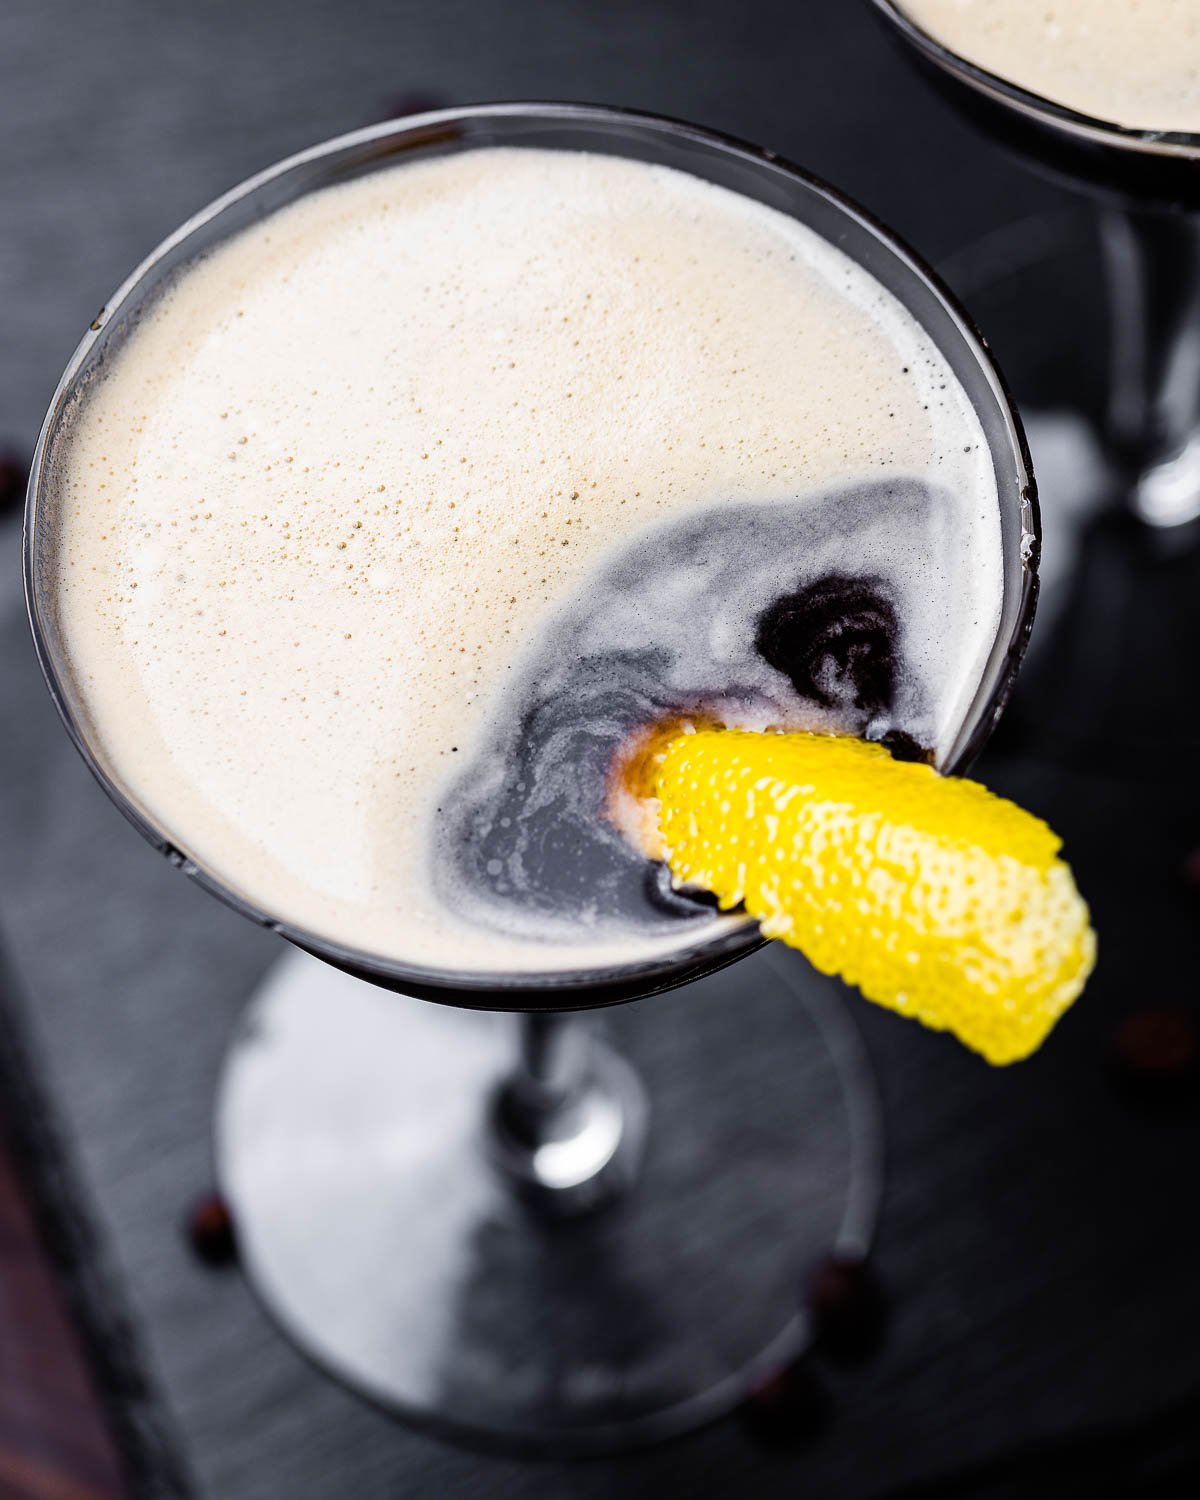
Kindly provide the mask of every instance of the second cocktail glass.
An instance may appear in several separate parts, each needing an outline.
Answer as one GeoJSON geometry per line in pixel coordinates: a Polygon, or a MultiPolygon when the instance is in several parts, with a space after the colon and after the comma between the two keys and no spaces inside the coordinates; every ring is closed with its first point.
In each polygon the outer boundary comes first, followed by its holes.
{"type": "Polygon", "coordinates": [[[155,847],[217,897],[295,944],[254,999],[230,1052],[216,1110],[217,1176],[232,1205],[246,1271],[270,1312],[303,1350],[369,1399],[439,1429],[534,1450],[595,1453],[666,1437],[732,1408],[770,1368],[797,1355],[809,1335],[800,1292],[806,1268],[823,1253],[866,1253],[881,1185],[878,1124],[869,1072],[834,987],[796,959],[763,952],[754,926],[741,925],[652,961],[588,971],[480,974],[399,964],[348,949],[253,906],[177,847],[120,784],[74,694],[50,590],[56,453],[73,400],[158,287],[201,252],[300,196],[396,162],[496,145],[590,150],[679,168],[799,218],[866,268],[923,325],[968,395],[985,435],[999,495],[1003,583],[1001,617],[982,679],[946,758],[946,770],[963,772],[988,736],[1010,690],[1032,623],[1038,551],[1037,507],[1020,425],[984,345],[923,264],[851,203],[772,155],[686,125],[618,111],[559,105],[499,105],[429,115],[368,129],[316,148],[260,174],[190,221],[131,276],[84,337],[52,403],[34,461],[26,535],[26,577],[32,626],[46,680],[76,746],[114,801],[155,847]],[[568,1015],[685,986],[679,994],[614,1012],[609,1030],[637,1061],[568,1015]],[[498,1012],[522,1012],[516,1036],[498,1012]]]}
{"type": "MultiPolygon", "coordinates": [[[[1200,558],[1200,136],[1186,132],[1130,128],[1054,102],[961,56],[917,23],[901,0],[870,0],[894,37],[959,111],[1030,167],[1095,203],[1104,302],[1078,327],[1055,294],[1090,282],[1087,247],[1053,243],[1036,253],[1018,247],[1004,314],[1021,322],[1029,349],[1044,351],[1051,340],[1086,349],[1073,366],[1083,381],[1092,351],[1093,325],[1108,328],[1107,395],[1099,422],[1080,414],[1079,392],[1048,388],[1038,373],[1028,391],[1018,362],[1005,361],[1027,420],[1041,479],[1047,519],[1047,619],[1022,693],[1023,719],[1040,748],[1073,764],[1123,772],[1146,754],[1196,747],[1200,737],[1193,693],[1172,678],[1172,663],[1193,657],[1200,630],[1195,604],[1200,558]],[[1038,259],[1059,260],[1049,293],[1039,297],[1038,259]]],[[[985,276],[969,302],[1001,334],[989,313],[991,290],[985,276]]],[[[1138,23],[1151,28],[1156,18],[1150,12],[1138,23]]]]}

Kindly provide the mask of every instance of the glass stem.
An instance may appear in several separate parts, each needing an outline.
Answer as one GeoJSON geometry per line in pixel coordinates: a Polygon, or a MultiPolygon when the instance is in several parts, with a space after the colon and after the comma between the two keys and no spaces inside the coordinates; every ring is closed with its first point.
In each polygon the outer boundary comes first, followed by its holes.
{"type": "Polygon", "coordinates": [[[1200,222],[1185,213],[1114,208],[1104,211],[1102,234],[1112,319],[1112,361],[1108,433],[1113,455],[1126,471],[1130,507],[1143,522],[1156,527],[1179,526],[1200,516],[1200,222]]]}
{"type": "Polygon", "coordinates": [[[630,1065],[595,1036],[591,1020],[567,1013],[535,1012],[517,1017],[518,1039],[516,1063],[495,1094],[487,1130],[492,1163],[512,1188],[542,1212],[563,1215],[588,1210],[626,1190],[635,1179],[645,1134],[646,1108],[644,1089],[630,1065]]]}
{"type": "Polygon", "coordinates": [[[564,1113],[569,1114],[587,1086],[589,1037],[584,1020],[567,1013],[535,1012],[518,1016],[518,1061],[504,1088],[514,1125],[534,1145],[552,1139],[564,1113]]]}

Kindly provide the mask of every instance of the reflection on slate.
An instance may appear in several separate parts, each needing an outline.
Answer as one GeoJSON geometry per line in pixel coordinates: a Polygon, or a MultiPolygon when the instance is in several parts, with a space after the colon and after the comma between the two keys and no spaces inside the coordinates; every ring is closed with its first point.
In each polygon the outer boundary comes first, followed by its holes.
{"type": "MultiPolygon", "coordinates": [[[[954,1046],[848,997],[878,1067],[888,1133],[889,1175],[875,1261],[893,1307],[886,1342],[866,1364],[815,1366],[828,1417],[795,1446],[776,1447],[733,1420],[657,1451],[572,1466],[470,1453],[392,1422],[315,1372],[265,1321],[235,1269],[212,1270],[189,1254],[179,1223],[210,1179],[209,1108],[223,1047],[248,996],[277,953],[276,943],[171,873],[119,819],[79,762],[49,706],[28,645],[19,597],[16,527],[0,527],[0,909],[27,1000],[22,1010],[43,1085],[135,1328],[145,1370],[198,1494],[217,1500],[314,1500],[323,1496],[606,1500],[619,1495],[877,1497],[890,1494],[988,1497],[1180,1493],[1197,1474],[1200,1298],[1192,1207],[1199,1127],[1194,1114],[1150,1118],[1112,1085],[1104,1067],[1112,1028],[1147,1003],[1194,1005],[1200,896],[1178,873],[1200,836],[1194,751],[1160,753],[1144,775],[1128,764],[1073,773],[1024,753],[1015,734],[982,767],[994,786],[1051,817],[1063,835],[1101,933],[1101,963],[1086,997],[1032,1062],[997,1074],[954,1046]]],[[[838,0],[754,4],[457,0],[440,7],[327,0],[155,8],[124,0],[103,8],[12,0],[0,10],[0,113],[23,149],[0,158],[5,220],[0,272],[6,334],[0,350],[0,444],[26,452],[70,346],[114,285],[157,239],[218,190],[284,153],[378,115],[396,94],[421,89],[456,100],[545,95],[639,105],[695,118],[768,143],[842,184],[937,259],[1007,222],[1057,211],[1067,200],[975,139],[898,61],[861,6],[838,0]]],[[[1194,662],[1149,658],[1144,705],[1193,691],[1194,662]]]]}
{"type": "MultiPolygon", "coordinates": [[[[468,1259],[476,1274],[462,1285],[454,1315],[449,1357],[440,1386],[439,1406],[470,1420],[470,1399],[476,1383],[461,1380],[459,1354],[496,1347],[512,1350],[515,1362],[530,1372],[553,1364],[551,1309],[572,1306],[577,1277],[602,1288],[611,1316],[582,1335],[599,1365],[628,1365],[651,1360],[661,1346],[666,1329],[652,1304],[615,1268],[606,1244],[578,1234],[578,1227],[564,1222],[538,1238],[523,1236],[512,1216],[499,1213],[472,1233],[468,1259]],[[535,1293],[535,1306],[513,1309],[507,1292],[514,1285],[535,1293]],[[513,1327],[528,1329],[532,1336],[525,1347],[514,1348],[507,1332],[513,1327]],[[519,1267],[515,1262],[527,1256],[530,1263],[519,1267]]],[[[529,1392],[540,1406],[554,1407],[558,1387],[536,1380],[529,1392]]]]}

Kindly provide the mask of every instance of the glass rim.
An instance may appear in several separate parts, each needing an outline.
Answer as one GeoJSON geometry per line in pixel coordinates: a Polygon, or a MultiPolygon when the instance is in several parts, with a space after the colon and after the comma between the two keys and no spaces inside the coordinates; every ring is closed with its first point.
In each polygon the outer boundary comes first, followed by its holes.
{"type": "MultiPolygon", "coordinates": [[[[413,151],[446,138],[442,132],[460,122],[489,119],[636,128],[669,139],[688,140],[779,174],[824,199],[835,211],[852,219],[921,282],[946,312],[992,392],[1010,446],[1018,511],[1021,587],[1010,632],[996,635],[985,669],[945,763],[948,775],[962,771],[983,745],[1010,694],[1032,627],[1037,595],[1041,530],[1036,484],[1022,422],[985,338],[934,269],[884,224],[825,181],[774,152],[725,133],[650,112],[610,106],[550,101],[507,101],[446,108],[380,122],[328,139],[275,162],[216,197],[161,241],[124,280],[89,325],[61,376],[40,429],[30,468],[23,531],[23,576],[27,611],[40,671],[65,729],[91,773],[127,820],[175,867],[234,911],[347,972],[415,996],[470,1008],[516,1010],[591,1008],[653,994],[707,975],[763,946],[766,940],[752,920],[649,958],[582,969],[482,971],[414,964],[349,946],[271,914],[179,847],[108,770],[74,711],[64,676],[58,670],[37,587],[37,538],[49,449],[94,347],[116,315],[137,309],[140,293],[164,260],[212,225],[222,214],[291,174],[343,153],[380,142],[407,140],[413,151]],[[993,666],[995,681],[984,694],[993,666]]],[[[292,202],[321,187],[300,189],[292,202]]]]}
{"type": "Polygon", "coordinates": [[[1174,160],[1200,160],[1200,133],[1125,126],[1059,103],[968,60],[923,29],[906,11],[901,0],[867,0],[914,47],[937,66],[978,93],[1049,128],[1058,130],[1084,143],[1134,154],[1174,160]]]}

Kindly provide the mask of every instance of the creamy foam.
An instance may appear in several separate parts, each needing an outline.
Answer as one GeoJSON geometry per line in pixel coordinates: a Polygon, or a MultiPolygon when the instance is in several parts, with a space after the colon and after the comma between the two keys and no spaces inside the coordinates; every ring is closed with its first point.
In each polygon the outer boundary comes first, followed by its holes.
{"type": "Polygon", "coordinates": [[[918,323],[867,273],[791,218],[681,173],[594,154],[490,149],[386,170],[306,198],[221,246],[177,278],[78,402],[60,448],[53,578],[74,689],[113,775],[185,854],[278,918],[371,953],[438,967],[548,969],[636,959],[693,939],[712,914],[672,896],[595,816],[598,767],[624,726],[649,711],[715,700],[734,719],[902,730],[944,753],[961,723],[996,633],[1000,604],[999,516],[990,454],[966,395],[918,323]],[[842,589],[864,632],[888,619],[896,670],[887,694],[848,689],[821,643],[807,666],[764,657],[754,640],[771,602],[795,595],[829,616],[828,588],[842,589]]]}
{"type": "Polygon", "coordinates": [[[920,27],[950,50],[990,72],[1048,100],[1100,120],[1142,130],[1200,133],[1200,4],[1195,0],[901,0],[902,7],[920,27]]]}

